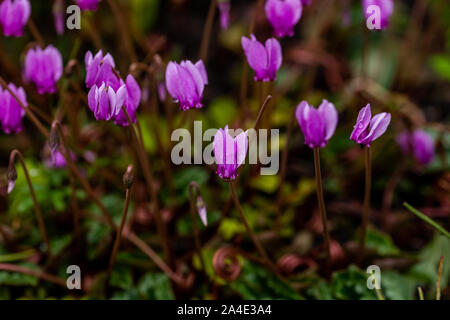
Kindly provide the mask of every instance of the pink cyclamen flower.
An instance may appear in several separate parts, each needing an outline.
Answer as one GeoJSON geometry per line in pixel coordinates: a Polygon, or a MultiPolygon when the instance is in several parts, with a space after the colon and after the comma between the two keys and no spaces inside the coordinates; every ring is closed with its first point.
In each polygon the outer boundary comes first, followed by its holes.
{"type": "Polygon", "coordinates": [[[7,36],[13,36],[18,37],[23,35],[25,26],[27,23],[31,13],[31,8],[29,0],[4,0],[0,5],[0,24],[3,30],[3,34],[7,36]]]}
{"type": "Polygon", "coordinates": [[[103,83],[116,89],[120,86],[120,80],[114,72],[115,64],[113,57],[108,53],[104,56],[102,50],[99,50],[94,57],[90,51],[88,51],[85,56],[86,78],[86,87],[91,88],[94,84],[100,87],[103,83]]]}
{"type": "Polygon", "coordinates": [[[97,10],[98,5],[100,1],[101,0],[76,0],[77,5],[79,6],[81,10],[86,11],[84,10],[89,10],[93,11],[97,10]]]}
{"type": "Polygon", "coordinates": [[[58,89],[56,85],[62,74],[63,70],[63,63],[61,54],[56,48],[50,45],[43,50],[39,47],[28,50],[25,58],[24,75],[26,79],[32,81],[36,86],[39,94],[50,93],[54,93],[58,89]]]}
{"type": "Polygon", "coordinates": [[[300,19],[302,14],[302,2],[299,0],[267,0],[265,6],[266,17],[274,29],[275,35],[279,37],[291,36],[295,35],[293,29],[300,19]]]}
{"type": "Polygon", "coordinates": [[[374,5],[379,7],[380,11],[380,25],[381,29],[384,29],[388,27],[390,18],[393,13],[394,7],[394,5],[393,0],[363,0],[362,2],[365,18],[368,19],[373,16],[374,12],[369,7],[374,5]]]}
{"type": "MultiPolygon", "coordinates": [[[[22,120],[25,115],[25,111],[11,94],[5,89],[3,91],[0,86],[0,121],[3,131],[7,134],[20,132],[22,129],[22,120]]],[[[20,87],[16,87],[12,82],[8,86],[10,90],[14,93],[24,106],[28,106],[27,105],[26,95],[24,89],[20,87]]]]}
{"type": "Polygon", "coordinates": [[[318,109],[317,109],[310,105],[305,101],[303,101],[297,106],[296,115],[297,120],[305,138],[305,144],[309,146],[310,148],[325,147],[329,140],[335,132],[338,120],[338,114],[333,104],[324,99],[318,109]]]}
{"type": "Polygon", "coordinates": [[[361,109],[358,115],[358,117],[352,133],[351,134],[350,139],[356,142],[356,143],[370,147],[371,142],[375,140],[385,133],[389,124],[391,120],[391,114],[385,112],[375,115],[372,119],[371,114],[371,108],[369,103],[367,106],[361,109]]]}
{"type": "Polygon", "coordinates": [[[282,61],[282,52],[280,44],[275,38],[266,39],[265,45],[256,40],[255,36],[252,34],[250,38],[242,37],[241,41],[243,49],[250,67],[254,70],[255,74],[254,80],[266,82],[275,80],[277,70],[281,67],[282,61]]]}
{"type": "Polygon", "coordinates": [[[187,110],[193,108],[202,108],[202,99],[204,88],[208,83],[208,79],[205,67],[201,59],[195,65],[189,60],[178,63],[170,61],[167,67],[165,77],[167,90],[171,96],[175,101],[180,103],[181,110],[187,110]]]}
{"type": "Polygon", "coordinates": [[[90,90],[88,96],[88,104],[96,119],[99,120],[104,120],[108,121],[116,117],[119,113],[124,103],[127,94],[125,85],[122,85],[118,90],[114,90],[112,87],[108,86],[103,83],[99,88],[96,84],[90,90]]]}
{"type": "MultiPolygon", "coordinates": [[[[124,102],[124,105],[130,118],[133,123],[136,123],[137,119],[136,113],[140,103],[142,94],[139,86],[135,79],[132,75],[127,75],[125,86],[126,90],[126,94],[124,102]]],[[[114,120],[114,124],[121,126],[128,126],[129,124],[128,120],[123,110],[120,110],[114,120]]]]}
{"type": "Polygon", "coordinates": [[[224,30],[228,28],[229,24],[229,20],[231,5],[229,1],[227,0],[226,0],[219,1],[218,6],[218,8],[220,17],[220,21],[221,29],[224,30]]]}
{"type": "Polygon", "coordinates": [[[420,163],[424,165],[430,163],[434,156],[435,150],[435,144],[432,138],[428,133],[421,129],[417,129],[413,132],[405,131],[399,135],[398,135],[396,139],[404,154],[413,154],[416,160],[420,163]]]}
{"type": "Polygon", "coordinates": [[[65,23],[65,9],[64,5],[63,0],[55,0],[53,4],[53,14],[55,29],[58,35],[62,35],[64,33],[65,23]]]}
{"type": "Polygon", "coordinates": [[[223,129],[219,129],[214,137],[213,146],[214,155],[218,166],[217,173],[221,179],[234,180],[237,175],[237,169],[244,161],[246,157],[248,146],[248,135],[247,131],[241,133],[234,138],[228,133],[228,126],[223,129]]]}

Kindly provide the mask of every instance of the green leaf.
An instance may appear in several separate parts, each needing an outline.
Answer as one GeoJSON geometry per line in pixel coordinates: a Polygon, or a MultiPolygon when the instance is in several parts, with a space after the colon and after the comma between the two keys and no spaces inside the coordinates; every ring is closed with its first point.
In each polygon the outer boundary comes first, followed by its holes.
{"type": "Polygon", "coordinates": [[[432,69],[439,75],[443,78],[450,80],[450,56],[439,54],[435,54],[437,55],[434,55],[430,58],[429,63],[432,69]]]}
{"type": "Polygon", "coordinates": [[[377,299],[376,295],[375,290],[368,290],[367,283],[368,275],[352,264],[348,269],[342,271],[334,272],[332,280],[332,291],[333,295],[336,299],[347,300],[377,299]]]}
{"type": "Polygon", "coordinates": [[[110,284],[113,286],[123,289],[128,289],[132,287],[133,287],[133,280],[131,272],[131,269],[126,267],[116,265],[113,272],[111,274],[110,284]]]}
{"type": "Polygon", "coordinates": [[[174,295],[172,291],[170,282],[168,278],[165,274],[161,273],[146,273],[140,280],[137,287],[140,295],[145,299],[160,300],[174,300],[174,295]]]}
{"type": "Polygon", "coordinates": [[[392,240],[390,236],[384,233],[372,228],[368,228],[366,235],[366,247],[375,250],[379,255],[384,256],[397,255],[401,252],[395,245],[392,240]]]}
{"type": "Polygon", "coordinates": [[[297,300],[302,298],[289,284],[278,278],[275,275],[268,271],[263,267],[248,261],[244,261],[242,267],[241,275],[234,282],[230,283],[230,287],[239,293],[243,299],[259,300],[280,299],[297,300]]]}
{"type": "Polygon", "coordinates": [[[383,271],[381,274],[381,289],[383,294],[386,299],[395,300],[409,300],[414,299],[414,293],[416,289],[418,284],[413,278],[405,276],[393,271],[383,271]]]}

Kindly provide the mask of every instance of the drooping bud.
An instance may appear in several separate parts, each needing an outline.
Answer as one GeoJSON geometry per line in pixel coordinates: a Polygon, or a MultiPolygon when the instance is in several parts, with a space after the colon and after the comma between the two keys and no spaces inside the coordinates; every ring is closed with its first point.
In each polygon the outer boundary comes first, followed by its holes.
{"type": "Polygon", "coordinates": [[[16,180],[17,180],[17,172],[14,164],[14,160],[10,161],[7,172],[8,186],[7,193],[10,194],[14,188],[16,180]]]}
{"type": "Polygon", "coordinates": [[[126,171],[123,176],[123,182],[127,189],[129,189],[132,187],[134,180],[134,178],[133,165],[129,165],[126,171]]]}
{"type": "Polygon", "coordinates": [[[51,128],[51,129],[49,137],[49,141],[48,141],[50,149],[51,149],[52,153],[56,151],[59,147],[60,143],[60,138],[59,133],[56,127],[57,125],[54,123],[51,128]]]}
{"type": "Polygon", "coordinates": [[[202,222],[205,227],[207,226],[207,211],[206,204],[202,197],[198,194],[196,202],[196,208],[202,222]]]}

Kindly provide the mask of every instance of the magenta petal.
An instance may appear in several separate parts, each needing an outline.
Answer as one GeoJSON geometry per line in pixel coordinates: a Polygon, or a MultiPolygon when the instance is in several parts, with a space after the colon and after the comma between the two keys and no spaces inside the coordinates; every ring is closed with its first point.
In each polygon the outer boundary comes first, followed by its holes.
{"type": "Polygon", "coordinates": [[[306,125],[304,115],[305,109],[310,107],[306,101],[303,101],[297,106],[296,111],[296,117],[299,125],[302,131],[304,131],[305,128],[306,130],[306,125]]]}
{"type": "Polygon", "coordinates": [[[203,82],[206,86],[208,83],[208,78],[207,74],[206,69],[202,60],[199,60],[195,65],[195,66],[200,73],[200,74],[202,77],[203,82]]]}
{"type": "Polygon", "coordinates": [[[247,37],[242,37],[241,41],[244,52],[247,58],[248,63],[250,67],[254,70],[256,75],[255,78],[256,80],[261,81],[266,78],[266,73],[267,63],[268,59],[266,49],[261,43],[257,41],[253,34],[250,39],[246,38],[247,37]]]}
{"type": "Polygon", "coordinates": [[[325,138],[327,141],[331,138],[334,133],[337,126],[338,120],[338,114],[333,104],[324,99],[322,103],[319,107],[318,110],[321,116],[324,121],[325,127],[325,138]]]}
{"type": "Polygon", "coordinates": [[[141,100],[141,90],[139,86],[134,77],[131,74],[127,76],[126,81],[126,89],[127,93],[126,102],[125,101],[126,106],[132,109],[137,109],[141,100]]]}
{"type": "Polygon", "coordinates": [[[177,65],[173,62],[169,62],[166,69],[165,79],[166,81],[166,87],[169,93],[176,101],[180,100],[181,91],[180,84],[180,74],[179,76],[177,65]]]}
{"type": "Polygon", "coordinates": [[[425,131],[417,129],[412,135],[414,155],[418,162],[424,165],[430,163],[434,156],[435,149],[433,140],[425,131]]]}
{"type": "Polygon", "coordinates": [[[358,143],[360,143],[360,138],[361,134],[365,132],[370,123],[371,115],[371,111],[370,104],[367,104],[366,107],[362,108],[359,113],[357,119],[354,129],[351,134],[350,139],[358,143]]]}
{"type": "Polygon", "coordinates": [[[247,154],[248,146],[248,132],[246,131],[235,137],[235,141],[237,145],[236,163],[238,167],[244,163],[247,154]]]}
{"type": "Polygon", "coordinates": [[[265,47],[267,51],[268,64],[267,69],[267,75],[270,81],[271,80],[275,80],[277,70],[281,67],[282,61],[282,52],[280,43],[274,38],[269,38],[265,43],[265,47]]]}
{"type": "Polygon", "coordinates": [[[325,146],[325,124],[318,110],[314,108],[310,108],[304,110],[305,116],[305,120],[306,130],[303,132],[305,136],[305,142],[310,148],[321,147],[325,146]]]}
{"type": "Polygon", "coordinates": [[[383,134],[385,133],[389,124],[391,119],[391,115],[388,113],[383,113],[377,114],[377,115],[373,117],[370,123],[370,130],[366,137],[361,141],[361,144],[369,145],[371,142],[375,140],[383,134]]]}

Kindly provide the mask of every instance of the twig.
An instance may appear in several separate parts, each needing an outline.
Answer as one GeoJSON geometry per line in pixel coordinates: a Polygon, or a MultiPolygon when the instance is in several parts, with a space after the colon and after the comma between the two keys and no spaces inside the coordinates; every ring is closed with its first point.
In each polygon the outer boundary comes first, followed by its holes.
{"type": "Polygon", "coordinates": [[[63,279],[45,272],[31,269],[21,266],[10,264],[6,264],[0,263],[0,270],[21,273],[30,275],[49,282],[59,285],[66,288],[66,281],[63,279]]]}

